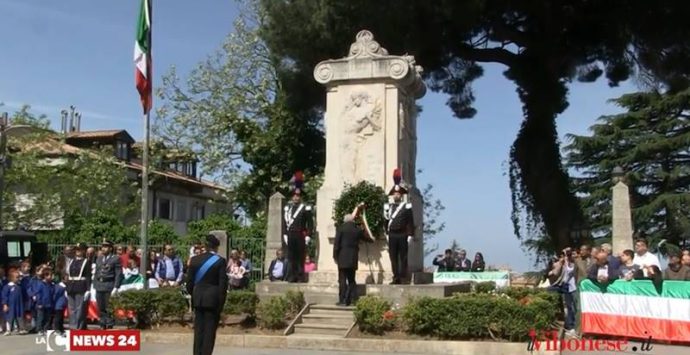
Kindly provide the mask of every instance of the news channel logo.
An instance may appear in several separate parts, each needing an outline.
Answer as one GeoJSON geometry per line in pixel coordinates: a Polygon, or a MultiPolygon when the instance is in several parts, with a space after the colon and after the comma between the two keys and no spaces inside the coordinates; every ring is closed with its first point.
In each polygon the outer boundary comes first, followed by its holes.
{"type": "Polygon", "coordinates": [[[66,352],[70,351],[69,336],[69,331],[65,331],[64,334],[52,330],[48,330],[44,336],[40,336],[36,338],[36,344],[45,344],[47,352],[66,352]]]}

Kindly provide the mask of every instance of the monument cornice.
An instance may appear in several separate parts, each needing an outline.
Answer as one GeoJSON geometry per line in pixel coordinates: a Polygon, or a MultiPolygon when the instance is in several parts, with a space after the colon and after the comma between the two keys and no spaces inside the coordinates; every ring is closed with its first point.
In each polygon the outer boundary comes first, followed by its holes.
{"type": "Polygon", "coordinates": [[[363,30],[358,33],[355,41],[350,47],[349,56],[339,59],[331,59],[320,62],[314,69],[314,77],[317,82],[331,87],[343,81],[354,82],[358,81],[383,80],[394,84],[416,99],[423,97],[427,90],[421,76],[423,70],[421,66],[415,65],[415,60],[413,56],[397,56],[389,55],[386,49],[380,46],[369,31],[363,30]]]}

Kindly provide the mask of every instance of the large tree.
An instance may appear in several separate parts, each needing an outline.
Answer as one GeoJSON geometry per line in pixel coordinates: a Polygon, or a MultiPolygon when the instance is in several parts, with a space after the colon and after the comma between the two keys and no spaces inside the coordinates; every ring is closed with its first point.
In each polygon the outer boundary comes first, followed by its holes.
{"type": "Polygon", "coordinates": [[[425,69],[424,77],[432,90],[449,95],[448,104],[458,118],[474,117],[472,82],[482,75],[481,63],[499,63],[505,66],[504,76],[516,85],[517,93],[523,104],[524,121],[511,150],[510,183],[513,193],[513,221],[518,238],[527,238],[521,227],[526,221],[529,237],[548,236],[546,243],[557,249],[571,244],[570,231],[585,223],[577,198],[571,193],[568,174],[562,168],[555,118],[568,107],[568,85],[575,79],[591,83],[604,74],[612,87],[634,74],[642,73],[664,83],[671,90],[686,88],[690,69],[690,28],[686,15],[690,9],[690,3],[678,1],[657,1],[653,3],[637,1],[519,1],[497,0],[488,1],[366,0],[300,0],[284,1],[260,0],[268,15],[260,33],[281,66],[279,74],[285,92],[290,93],[286,100],[292,112],[317,113],[324,108],[324,91],[312,78],[313,67],[321,60],[343,56],[347,45],[360,29],[370,29],[390,53],[411,53],[425,69]]]}
{"type": "Polygon", "coordinates": [[[268,199],[275,190],[287,189],[289,179],[296,170],[304,171],[309,189],[315,191],[314,179],[323,169],[325,143],[319,125],[318,117],[301,115],[287,110],[285,100],[287,96],[277,77],[276,65],[265,44],[258,36],[258,29],[263,23],[263,14],[249,2],[235,22],[234,30],[226,39],[221,49],[197,66],[185,81],[181,81],[173,70],[163,78],[163,86],[158,93],[163,100],[163,106],[158,110],[154,133],[169,147],[195,151],[201,160],[203,172],[233,187],[232,199],[250,212],[253,217],[266,209],[268,199]]]}
{"type": "Polygon", "coordinates": [[[579,175],[573,179],[576,192],[582,196],[582,204],[597,235],[608,239],[611,235],[611,204],[612,170],[616,167],[622,167],[626,173],[627,182],[630,186],[634,228],[648,235],[654,245],[660,238],[677,245],[690,237],[690,90],[675,94],[639,93],[625,95],[613,101],[628,112],[620,114],[600,117],[598,123],[590,128],[592,135],[569,135],[571,142],[566,148],[568,166],[577,170],[579,175]]]}

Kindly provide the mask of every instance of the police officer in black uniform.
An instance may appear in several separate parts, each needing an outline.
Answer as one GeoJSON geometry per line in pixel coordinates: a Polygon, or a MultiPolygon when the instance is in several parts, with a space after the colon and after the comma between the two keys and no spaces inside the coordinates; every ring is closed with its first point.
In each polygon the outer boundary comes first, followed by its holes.
{"type": "Polygon", "coordinates": [[[206,252],[192,258],[188,269],[186,283],[187,292],[192,296],[192,305],[194,309],[194,334],[193,355],[211,355],[214,348],[217,328],[225,301],[228,288],[228,277],[226,273],[226,259],[217,255],[217,251],[220,241],[213,235],[206,235],[206,252]]]}
{"type": "Polygon", "coordinates": [[[95,274],[93,282],[93,286],[96,292],[96,299],[99,310],[101,329],[109,329],[113,327],[114,323],[108,309],[109,300],[111,296],[117,293],[122,281],[122,268],[119,257],[113,254],[113,243],[104,239],[101,248],[102,255],[98,256],[95,263],[95,274]]]}
{"type": "Polygon", "coordinates": [[[304,271],[304,264],[306,252],[306,247],[311,241],[311,233],[313,225],[312,206],[302,203],[303,185],[303,177],[302,173],[298,171],[293,178],[294,185],[291,202],[284,208],[283,225],[283,242],[286,246],[288,258],[288,268],[287,281],[292,283],[297,282],[305,282],[304,271]]]}
{"type": "Polygon", "coordinates": [[[90,298],[90,294],[91,278],[92,274],[91,265],[85,257],[86,247],[85,243],[78,243],[75,249],[75,258],[71,260],[66,267],[67,271],[66,289],[68,301],[69,315],[69,321],[70,329],[86,329],[86,305],[90,298]]]}
{"type": "Polygon", "coordinates": [[[414,225],[412,203],[406,203],[402,200],[402,196],[408,193],[406,189],[400,185],[401,179],[401,175],[399,169],[395,169],[394,174],[394,185],[389,194],[393,199],[393,203],[388,203],[384,204],[384,217],[386,224],[386,231],[388,235],[388,241],[389,253],[393,275],[393,280],[391,284],[401,284],[406,277],[408,266],[408,244],[412,242],[414,234],[414,225]]]}

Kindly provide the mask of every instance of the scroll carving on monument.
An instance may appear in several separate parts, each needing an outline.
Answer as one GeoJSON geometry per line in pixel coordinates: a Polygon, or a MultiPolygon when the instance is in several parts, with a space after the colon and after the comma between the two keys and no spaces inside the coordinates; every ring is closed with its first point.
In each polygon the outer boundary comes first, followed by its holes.
{"type": "Polygon", "coordinates": [[[382,103],[380,99],[372,97],[368,92],[361,91],[351,93],[348,104],[345,107],[341,116],[344,128],[341,144],[343,154],[341,157],[341,171],[344,181],[355,181],[361,179],[369,179],[368,166],[372,165],[371,158],[369,152],[376,149],[376,142],[371,141],[373,137],[382,130],[382,103]]]}

